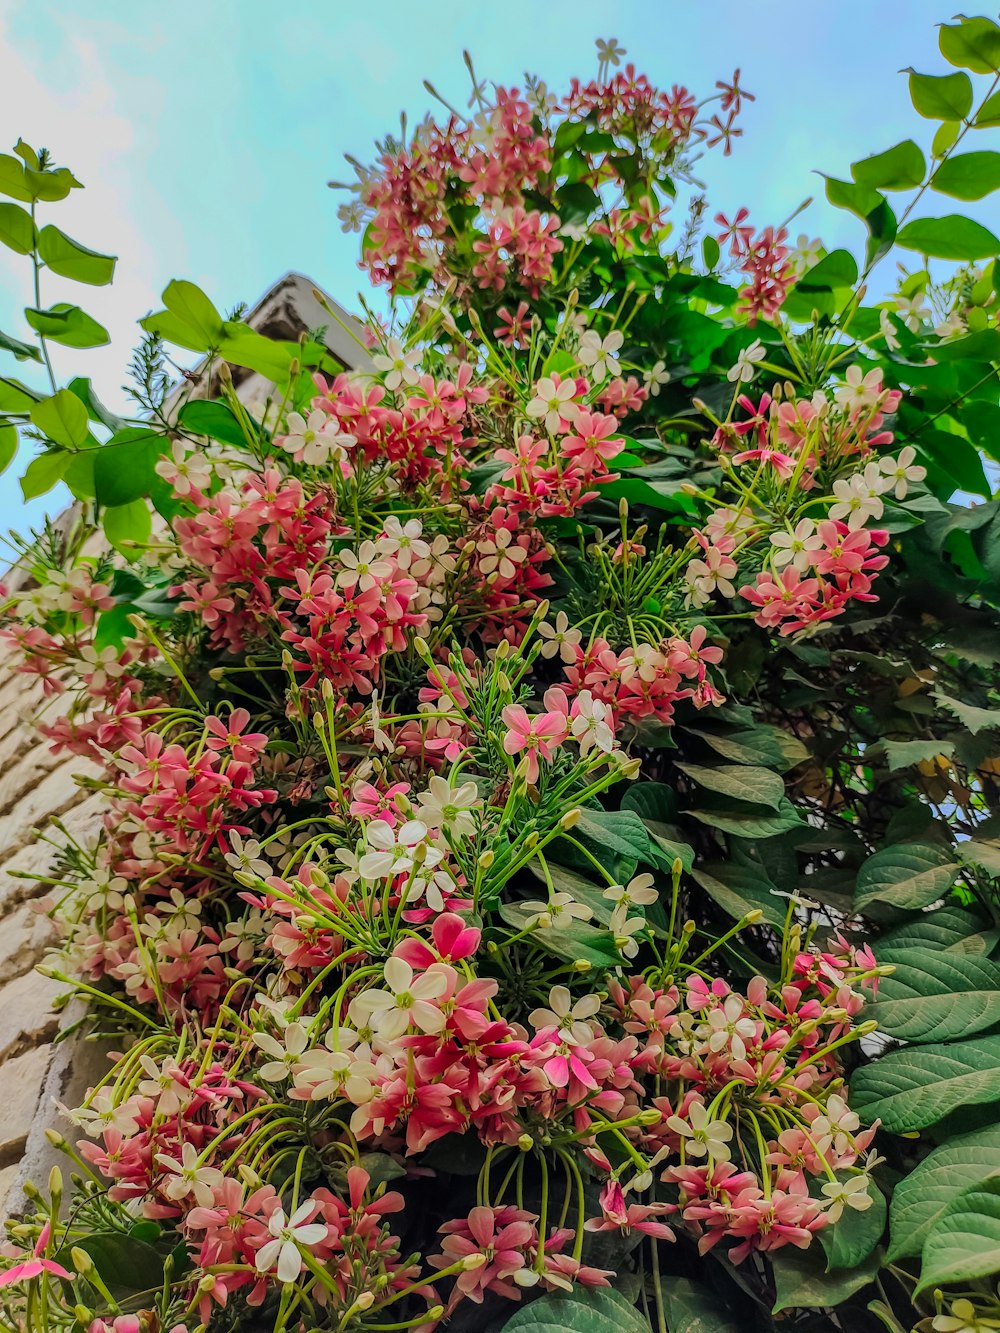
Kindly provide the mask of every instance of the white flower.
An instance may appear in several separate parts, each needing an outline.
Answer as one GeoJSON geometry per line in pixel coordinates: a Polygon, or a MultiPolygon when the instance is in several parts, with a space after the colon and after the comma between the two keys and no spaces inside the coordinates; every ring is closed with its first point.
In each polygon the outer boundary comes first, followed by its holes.
{"type": "Polygon", "coordinates": [[[662,360],[658,360],[653,367],[643,372],[643,385],[653,397],[658,396],[662,385],[671,381],[671,374],[665,370],[665,364],[662,360]]]}
{"type": "Polygon", "coordinates": [[[887,310],[883,309],[880,312],[880,331],[885,341],[887,349],[891,351],[898,350],[900,346],[896,328],[887,310]]]}
{"type": "Polygon", "coordinates": [[[284,1043],[280,1042],[269,1033],[257,1031],[252,1036],[253,1043],[266,1054],[272,1056],[272,1061],[262,1066],[258,1072],[261,1078],[269,1082],[279,1082],[287,1079],[309,1045],[309,1033],[300,1023],[292,1022],[283,1030],[284,1043]]]}
{"type": "Polygon", "coordinates": [[[855,530],[863,526],[869,518],[881,518],[884,508],[880,493],[888,484],[877,463],[868,463],[863,472],[835,481],[832,488],[836,501],[830,508],[829,517],[835,520],[846,519],[850,529],[855,530]]]}
{"type": "Polygon", "coordinates": [[[396,391],[402,384],[412,385],[419,382],[419,374],[415,367],[419,359],[419,349],[404,350],[399,340],[391,337],[386,344],[386,353],[373,356],[372,360],[376,369],[386,373],[384,382],[387,389],[396,391]]]}
{"type": "Polygon", "coordinates": [[[861,368],[856,365],[848,367],[845,376],[846,383],[835,390],[833,399],[846,411],[859,411],[876,405],[882,393],[882,371],[876,368],[863,375],[861,368]]]}
{"type": "Polygon", "coordinates": [[[354,437],[341,434],[337,417],[315,408],[307,419],[295,411],[288,414],[287,423],[289,430],[286,435],[277,437],[276,442],[289,453],[310,466],[322,466],[330,462],[332,457],[343,454],[344,447],[355,443],[354,437]]]}
{"type": "Polygon", "coordinates": [[[476,828],[476,821],[471,812],[481,810],[482,804],[475,783],[469,781],[456,789],[444,778],[436,774],[430,778],[427,789],[417,795],[418,813],[422,821],[430,828],[442,828],[459,837],[472,835],[476,828]]]}
{"type": "Polygon", "coordinates": [[[766,358],[766,350],[758,339],[747,347],[740,350],[735,364],[727,372],[727,378],[730,382],[749,383],[753,378],[756,372],[756,365],[766,358]]]}
{"type": "Polygon", "coordinates": [[[283,1283],[295,1282],[304,1266],[300,1247],[309,1248],[326,1238],[329,1229],[322,1223],[311,1223],[306,1220],[316,1211],[316,1203],[306,1200],[287,1220],[283,1209],[277,1208],[268,1221],[268,1230],[272,1238],[261,1247],[256,1254],[255,1267],[260,1274],[267,1272],[276,1265],[277,1279],[283,1283]]]}
{"type": "Polygon", "coordinates": [[[621,368],[617,355],[624,343],[624,336],[619,330],[612,331],[602,340],[595,330],[587,330],[581,338],[578,355],[581,362],[590,367],[595,381],[602,381],[610,376],[619,376],[621,368]]]}
{"type": "Polygon", "coordinates": [[[442,852],[425,841],[428,831],[427,826],[419,820],[410,820],[394,831],[384,820],[373,820],[366,829],[366,840],[370,850],[359,859],[358,867],[361,875],[367,880],[388,879],[412,870],[418,861],[429,870],[441,860],[442,852]]]}
{"type": "Polygon", "coordinates": [[[550,1008],[536,1008],[529,1016],[528,1020],[537,1031],[549,1027],[558,1027],[561,1040],[570,1044],[584,1044],[592,1040],[595,1034],[594,1027],[585,1020],[595,1016],[599,1012],[601,1004],[600,998],[593,994],[582,997],[574,1003],[568,989],[560,984],[550,989],[550,1008]]]}
{"type": "Polygon", "coordinates": [[[609,64],[616,67],[620,64],[620,57],[626,54],[626,49],[618,44],[617,38],[613,37],[609,39],[596,39],[595,44],[600,64],[609,64]]]}
{"type": "Polygon", "coordinates": [[[916,334],[920,329],[922,320],[929,313],[925,303],[925,293],[919,291],[911,299],[901,295],[896,295],[893,299],[897,311],[910,331],[916,334]]]}
{"type": "Polygon", "coordinates": [[[274,873],[271,865],[261,857],[261,844],[255,839],[249,838],[245,840],[237,832],[231,832],[229,836],[233,850],[225,854],[224,860],[235,869],[249,871],[261,878],[266,878],[274,873]]]}
{"type": "Polygon", "coordinates": [[[563,611],[558,611],[554,627],[545,622],[539,623],[538,632],[543,642],[541,646],[541,655],[546,658],[551,658],[558,654],[562,662],[568,665],[575,663],[577,658],[576,647],[581,643],[582,635],[580,629],[570,628],[567,614],[563,611]]]}
{"type": "Polygon", "coordinates": [[[909,483],[918,483],[924,480],[927,471],[923,466],[912,464],[917,452],[912,446],[904,446],[897,458],[883,457],[878,465],[890,484],[886,488],[894,487],[895,499],[900,500],[905,498],[909,483]]]}
{"type": "Polygon", "coordinates": [[[702,1039],[707,1038],[709,1049],[715,1053],[727,1051],[735,1061],[745,1060],[747,1053],[746,1042],[756,1038],[756,1026],[753,1020],[743,1016],[743,1003],[738,996],[730,995],[721,1006],[711,1010],[707,1016],[707,1022],[701,1027],[699,1034],[702,1039]]]}
{"type": "Polygon", "coordinates": [[[110,644],[99,651],[93,644],[86,644],[79,649],[78,654],[81,664],[91,675],[90,688],[92,693],[96,693],[104,689],[109,679],[118,679],[127,668],[119,661],[118,650],[110,644]]]}
{"type": "Polygon", "coordinates": [[[789,257],[795,276],[799,278],[819,261],[823,245],[819,238],[810,239],[807,234],[802,233],[797,238],[796,245],[789,257]]]}
{"type": "Polygon", "coordinates": [[[615,737],[610,720],[612,716],[610,708],[601,701],[595,700],[589,690],[583,690],[577,697],[575,704],[575,713],[570,724],[571,734],[579,744],[581,758],[586,756],[593,747],[609,754],[614,747],[615,737]]]}
{"type": "Polygon", "coordinates": [[[392,567],[387,561],[378,559],[378,548],[373,541],[364,541],[356,553],[348,548],[342,549],[339,553],[339,560],[346,567],[337,574],[337,586],[352,590],[356,584],[360,592],[364,592],[392,574],[392,567]]]}
{"type": "Polygon", "coordinates": [[[370,1048],[364,1045],[355,1050],[347,1049],[357,1041],[357,1034],[348,1029],[331,1030],[327,1037],[327,1050],[315,1049],[306,1053],[295,1069],[293,1098],[314,1101],[347,1099],[357,1107],[371,1100],[378,1080],[378,1073],[370,1058],[370,1048]],[[342,1049],[333,1049],[331,1044],[335,1038],[342,1049]]]}
{"type": "Polygon", "coordinates": [[[337,214],[338,218],[341,222],[342,230],[347,233],[353,233],[360,232],[363,228],[365,216],[365,209],[360,200],[356,199],[338,205],[337,214]]]}
{"type": "Polygon", "coordinates": [[[445,994],[448,989],[448,973],[442,965],[433,964],[420,976],[415,978],[412,967],[402,959],[392,956],[384,963],[383,973],[388,989],[368,988],[353,1000],[350,1007],[351,1014],[365,1017],[381,1037],[391,1041],[403,1035],[411,1025],[426,1033],[439,1032],[444,1026],[446,1017],[441,1008],[432,1002],[445,994]]]}
{"type": "Polygon", "coordinates": [[[792,531],[781,530],[771,534],[770,541],[773,547],[772,562],[776,569],[789,564],[801,571],[806,570],[812,562],[814,552],[822,548],[823,544],[822,540],[816,533],[815,523],[811,519],[802,518],[792,531]]]}
{"type": "Polygon", "coordinates": [[[154,466],[154,472],[171,484],[176,494],[181,497],[189,495],[193,488],[202,492],[210,485],[212,474],[211,465],[203,454],[195,452],[189,455],[183,442],[175,440],[171,447],[171,457],[161,458],[154,466]]]}
{"type": "Polygon", "coordinates": [[[633,878],[627,886],[613,885],[604,891],[602,896],[612,901],[616,907],[625,904],[633,904],[643,906],[651,905],[658,901],[658,893],[654,886],[654,878],[653,874],[644,873],[633,878]]]}
{"type": "Polygon", "coordinates": [[[553,433],[559,430],[563,420],[571,421],[576,414],[576,405],[572,403],[577,391],[576,381],[571,377],[563,380],[557,385],[553,378],[546,375],[535,384],[535,395],[529,402],[526,409],[527,415],[534,419],[542,418],[547,429],[553,433]]]}
{"type": "Polygon", "coordinates": [[[409,519],[404,526],[396,515],[389,515],[384,524],[384,536],[380,538],[376,544],[381,555],[388,556],[395,556],[398,567],[403,570],[409,569],[414,560],[426,559],[430,554],[431,548],[425,541],[421,540],[422,526],[418,519],[409,519]]]}
{"type": "Polygon", "coordinates": [[[583,904],[576,902],[568,892],[556,892],[547,902],[531,901],[522,903],[521,907],[530,914],[529,924],[535,924],[541,929],[562,929],[569,928],[575,920],[588,921],[592,915],[591,909],[583,904]]]}
{"type": "Polygon", "coordinates": [[[198,1165],[198,1152],[193,1143],[184,1142],[180,1162],[164,1153],[155,1153],[155,1160],[169,1173],[161,1182],[162,1193],[168,1198],[176,1202],[189,1196],[193,1197],[198,1207],[208,1208],[214,1201],[213,1187],[224,1180],[223,1172],[214,1168],[198,1165]]]}
{"type": "Polygon", "coordinates": [[[635,937],[645,929],[646,923],[644,916],[628,918],[628,904],[622,902],[612,913],[609,928],[615,939],[615,946],[625,958],[632,959],[638,954],[639,942],[635,937]]]}
{"type": "Polygon", "coordinates": [[[476,543],[476,550],[480,557],[478,561],[479,570],[485,577],[495,572],[499,578],[506,580],[514,577],[516,573],[516,566],[527,558],[527,551],[520,545],[514,542],[514,535],[509,529],[499,528],[493,537],[485,538],[476,543]]]}
{"type": "Polygon", "coordinates": [[[686,1116],[673,1115],[667,1118],[665,1124],[683,1138],[686,1155],[690,1157],[702,1157],[709,1153],[716,1162],[730,1161],[731,1151],[728,1145],[733,1136],[733,1127],[724,1120],[709,1120],[707,1109],[701,1101],[693,1101],[689,1107],[686,1116]]]}
{"type": "Polygon", "coordinates": [[[827,1215],[831,1223],[838,1221],[846,1207],[859,1212],[866,1211],[874,1202],[873,1197],[867,1193],[870,1181],[867,1175],[862,1173],[851,1177],[845,1181],[828,1181],[822,1185],[822,1192],[829,1201],[827,1215]]]}

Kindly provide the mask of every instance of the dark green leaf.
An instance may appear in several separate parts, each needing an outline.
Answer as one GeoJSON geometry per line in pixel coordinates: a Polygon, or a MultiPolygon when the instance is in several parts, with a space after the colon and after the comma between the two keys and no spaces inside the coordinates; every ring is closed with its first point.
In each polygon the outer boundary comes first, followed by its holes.
{"type": "Polygon", "coordinates": [[[722,1308],[714,1292],[707,1287],[684,1278],[672,1277],[663,1282],[663,1297],[669,1333],[741,1333],[740,1324],[722,1308]]]}
{"type": "Polygon", "coordinates": [[[703,261],[706,269],[710,272],[715,269],[719,262],[721,251],[719,243],[714,237],[706,236],[702,242],[702,249],[703,261]]]}
{"type": "Polygon", "coordinates": [[[762,869],[729,862],[722,862],[703,864],[699,862],[691,871],[693,878],[734,920],[739,920],[752,911],[761,910],[765,923],[779,931],[784,930],[788,906],[787,900],[776,895],[772,881],[762,869]]]}
{"type": "Polygon", "coordinates": [[[896,219],[884,196],[868,186],[852,182],[844,182],[828,176],[826,180],[826,192],[829,202],[836,207],[848,209],[864,221],[869,233],[869,238],[866,248],[867,263],[873,263],[889,251],[896,236],[896,219]]]}
{"type": "Polygon", "coordinates": [[[14,203],[0,203],[0,241],[19,254],[27,254],[33,249],[35,232],[30,215],[26,210],[14,203]]]}
{"type": "Polygon", "coordinates": [[[239,421],[229,406],[222,402],[198,400],[190,400],[183,405],[178,414],[178,423],[188,432],[213,438],[224,443],[246,448],[247,440],[239,421]]]}
{"type": "Polygon", "coordinates": [[[764,811],[761,807],[733,805],[715,808],[706,807],[687,811],[688,815],[711,827],[736,836],[752,839],[769,838],[801,826],[803,822],[798,812],[789,800],[783,798],[774,812],[764,811]]]}
{"type": "Polygon", "coordinates": [[[893,190],[906,190],[914,188],[922,183],[927,168],[923,153],[913,140],[907,140],[890,149],[852,164],[851,171],[856,183],[876,189],[893,190]]]}
{"type": "Polygon", "coordinates": [[[164,437],[145,427],[127,427],[118,432],[95,452],[95,477],[96,495],[100,504],[107,506],[127,505],[148,496],[156,475],[155,465],[168,443],[164,437]]]}
{"type": "Polygon", "coordinates": [[[809,757],[808,750],[797,738],[781,728],[763,724],[746,731],[718,732],[688,728],[691,733],[703,739],[722,756],[737,763],[762,765],[782,771],[792,768],[809,757]]]}
{"type": "Polygon", "coordinates": [[[18,381],[8,377],[0,377],[0,411],[11,413],[27,413],[33,404],[39,401],[41,395],[18,381]]]}
{"type": "MultiPolygon", "coordinates": [[[[846,1206],[838,1221],[820,1231],[819,1237],[827,1256],[827,1270],[852,1269],[869,1257],[882,1238],[886,1226],[887,1207],[885,1197],[873,1182],[868,1190],[873,1202],[869,1208],[860,1212],[846,1206]]],[[[851,1177],[851,1172],[840,1172],[837,1178],[843,1182],[851,1177]]]]}
{"type": "Polygon", "coordinates": [[[887,1258],[891,1261],[919,1254],[928,1235],[945,1208],[964,1191],[1000,1172],[1000,1126],[989,1126],[957,1137],[936,1148],[895,1186],[890,1207],[890,1244],[887,1258]]]}
{"type": "Polygon", "coordinates": [[[821,259],[804,273],[797,285],[798,291],[827,290],[854,287],[859,275],[856,259],[846,250],[840,249],[832,252],[821,259]]]}
{"type": "Polygon", "coordinates": [[[101,1278],[115,1291],[153,1292],[163,1284],[163,1258],[152,1246],[141,1240],[118,1233],[109,1232],[90,1235],[74,1242],[91,1257],[101,1278]]]}
{"type": "Polygon", "coordinates": [[[806,1251],[796,1250],[789,1245],[771,1255],[776,1295],[773,1313],[795,1308],[816,1309],[836,1306],[874,1280],[879,1267],[878,1253],[869,1256],[865,1262],[856,1268],[841,1270],[833,1274],[827,1272],[821,1247],[813,1243],[806,1251]]]}
{"type": "Polygon", "coordinates": [[[933,1125],[958,1107],[1000,1102],[1000,1037],[993,1036],[971,1041],[909,1048],[893,1051],[856,1071],[851,1082],[851,1105],[868,1124],[879,1118],[885,1130],[892,1133],[906,1133],[933,1125]]]}
{"type": "Polygon", "coordinates": [[[223,336],[223,319],[207,295],[193,283],[183,280],[172,280],[162,294],[165,308],[186,326],[197,334],[205,348],[217,346],[223,336]]]}
{"type": "Polygon", "coordinates": [[[917,910],[927,907],[945,895],[954,882],[958,867],[952,857],[950,849],[927,843],[896,843],[881,850],[864,862],[858,873],[857,882],[856,906],[859,911],[871,904],[887,905],[908,910],[917,910]]]}
{"type": "Polygon", "coordinates": [[[90,348],[105,345],[110,341],[107,330],[78,307],[60,302],[47,311],[31,307],[25,309],[25,317],[30,327],[47,338],[62,344],[77,348],[90,348]]]}
{"type": "Polygon", "coordinates": [[[103,425],[113,432],[120,430],[124,427],[124,421],[101,403],[93,389],[90,379],[85,377],[76,377],[68,383],[68,389],[78,397],[87,410],[90,419],[103,425]]]}
{"type": "Polygon", "coordinates": [[[915,1292],[920,1293],[944,1284],[963,1283],[993,1276],[1000,1268],[1000,1179],[987,1179],[954,1198],[948,1203],[934,1223],[924,1243],[921,1260],[921,1277],[915,1292]]]}
{"type": "Polygon", "coordinates": [[[954,155],[944,160],[934,174],[931,184],[936,191],[964,200],[979,200],[1000,187],[1000,154],[991,150],[954,155]]]}
{"type": "Polygon", "coordinates": [[[779,807],[785,793],[783,781],[777,774],[767,768],[736,765],[720,765],[712,767],[677,763],[677,767],[701,787],[752,804],[763,805],[775,810],[779,807]]]}
{"type": "Polygon", "coordinates": [[[41,257],[52,272],[75,281],[97,286],[106,285],[112,281],[117,258],[88,249],[50,224],[42,229],[38,238],[38,249],[41,257]]]}
{"type": "Polygon", "coordinates": [[[972,105],[973,91],[971,81],[966,73],[960,73],[938,76],[920,74],[909,70],[909,89],[912,104],[919,114],[925,118],[942,121],[961,121],[968,115],[972,105]]]}
{"type": "Polygon", "coordinates": [[[504,1325],[504,1333],[649,1333],[649,1323],[627,1299],[611,1288],[581,1287],[569,1292],[560,1291],[546,1294],[517,1311],[504,1325]]]}
{"type": "Polygon", "coordinates": [[[973,220],[957,215],[950,215],[942,218],[914,220],[904,225],[896,238],[899,245],[927,256],[964,262],[987,258],[1000,254],[1000,240],[990,231],[973,220]]]}
{"type": "Polygon", "coordinates": [[[984,959],[960,954],[949,954],[930,948],[915,947],[893,950],[889,955],[879,954],[879,960],[891,963],[895,969],[892,975],[881,979],[877,998],[866,1007],[866,1017],[878,1022],[881,1031],[898,1040],[914,1043],[947,1041],[972,1035],[1000,1021],[1000,967],[984,959]]]}
{"type": "Polygon", "coordinates": [[[975,118],[974,124],[976,129],[993,128],[1000,126],[1000,91],[992,95],[983,105],[975,118]]]}

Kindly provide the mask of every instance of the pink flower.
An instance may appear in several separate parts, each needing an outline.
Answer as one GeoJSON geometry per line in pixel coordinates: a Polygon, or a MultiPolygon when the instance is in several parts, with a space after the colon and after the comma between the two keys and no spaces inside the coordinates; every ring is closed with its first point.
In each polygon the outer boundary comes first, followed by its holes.
{"type": "Polygon", "coordinates": [[[47,1222],[43,1227],[33,1251],[33,1257],[17,1264],[0,1274],[0,1288],[36,1278],[44,1272],[72,1282],[73,1276],[64,1267],[54,1261],[44,1257],[51,1235],[51,1225],[47,1222]]]}
{"type": "Polygon", "coordinates": [[[566,714],[551,711],[540,714],[529,715],[522,705],[510,705],[503,710],[501,717],[508,729],[503,739],[503,748],[507,754],[514,755],[526,750],[526,775],[529,783],[536,784],[539,777],[539,756],[548,762],[560,744],[566,739],[568,724],[566,714]]]}
{"type": "Polygon", "coordinates": [[[626,1205],[623,1190],[617,1180],[610,1180],[603,1189],[600,1198],[602,1217],[588,1219],[584,1225],[584,1229],[591,1232],[620,1231],[627,1234],[634,1230],[665,1240],[676,1239],[673,1230],[664,1223],[651,1220],[658,1215],[672,1211],[673,1206],[666,1203],[655,1203],[646,1205],[634,1204],[626,1205]]]}

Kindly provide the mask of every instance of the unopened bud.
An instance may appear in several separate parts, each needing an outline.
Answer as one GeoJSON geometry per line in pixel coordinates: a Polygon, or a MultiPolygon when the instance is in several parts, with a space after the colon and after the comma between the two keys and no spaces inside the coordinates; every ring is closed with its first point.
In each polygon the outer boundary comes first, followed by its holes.
{"type": "Polygon", "coordinates": [[[638,1113],[636,1119],[639,1124],[645,1126],[649,1126],[660,1123],[663,1118],[661,1111],[653,1107],[645,1109],[638,1113]]]}
{"type": "Polygon", "coordinates": [[[864,1037],[872,1034],[879,1029],[879,1024],[877,1020],[871,1019],[860,1024],[855,1030],[856,1035],[860,1037],[864,1037]]]}
{"type": "Polygon", "coordinates": [[[442,1318],[445,1312],[445,1306],[438,1304],[428,1309],[426,1313],[427,1321],[431,1324],[435,1323],[442,1318]]]}
{"type": "Polygon", "coordinates": [[[764,919],[764,915],[761,909],[753,909],[745,914],[740,923],[740,926],[748,926],[757,924],[764,919]]]}
{"type": "Polygon", "coordinates": [[[224,679],[225,675],[225,668],[219,667],[215,667],[210,669],[208,674],[212,680],[218,682],[224,679]]]}
{"type": "Polygon", "coordinates": [[[323,699],[332,701],[334,697],[334,692],[332,682],[327,678],[323,678],[321,685],[321,692],[323,699]]]}
{"type": "Polygon", "coordinates": [[[301,368],[301,362],[298,357],[294,357],[289,366],[289,374],[290,378],[296,378],[300,372],[301,368]]]}
{"type": "Polygon", "coordinates": [[[688,920],[684,922],[682,929],[682,934],[689,937],[694,933],[697,928],[696,923],[692,920],[688,920]]]}
{"type": "Polygon", "coordinates": [[[220,381],[224,384],[232,386],[232,375],[228,363],[222,360],[218,366],[217,371],[220,381]]]}
{"type": "Polygon", "coordinates": [[[63,1178],[62,1173],[58,1165],[54,1165],[50,1172],[48,1180],[48,1191],[53,1203],[57,1208],[63,1192],[63,1178]]]}
{"type": "Polygon", "coordinates": [[[312,721],[314,729],[318,732],[325,732],[327,723],[325,715],[319,712],[313,714],[312,721]]]}
{"type": "Polygon", "coordinates": [[[461,1262],[461,1266],[465,1271],[477,1269],[483,1267],[487,1261],[486,1255],[479,1253],[474,1253],[465,1257],[461,1262]]]}
{"type": "Polygon", "coordinates": [[[495,852],[491,849],[486,849],[480,855],[477,861],[478,867],[484,870],[490,869],[495,860],[495,852]]]}
{"type": "Polygon", "coordinates": [[[94,1265],[93,1261],[87,1252],[77,1247],[73,1247],[70,1252],[70,1257],[74,1268],[80,1275],[85,1276],[89,1273],[94,1271],[94,1265]]]}
{"type": "Polygon", "coordinates": [[[576,959],[573,964],[573,970],[578,973],[585,973],[591,971],[593,965],[589,960],[583,959],[576,959]]]}
{"type": "Polygon", "coordinates": [[[368,1310],[374,1305],[375,1299],[375,1294],[371,1291],[367,1291],[360,1294],[347,1312],[348,1315],[355,1313],[362,1313],[368,1310]]]}
{"type": "Polygon", "coordinates": [[[206,1295],[212,1292],[215,1288],[218,1280],[216,1276],[211,1273],[207,1273],[198,1281],[197,1290],[201,1295],[206,1295]]]}
{"type": "Polygon", "coordinates": [[[422,636],[416,635],[413,640],[414,649],[420,657],[426,658],[429,654],[429,647],[426,641],[422,636]]]}
{"type": "Polygon", "coordinates": [[[564,831],[568,831],[577,825],[582,817],[582,811],[578,806],[566,812],[560,819],[560,826],[564,831]]]}
{"type": "Polygon", "coordinates": [[[683,482],[678,488],[680,492],[689,496],[693,496],[698,494],[698,488],[690,482],[683,482]]]}
{"type": "Polygon", "coordinates": [[[677,877],[682,874],[684,869],[683,862],[680,857],[674,859],[671,868],[671,872],[673,876],[677,877]]]}
{"type": "Polygon", "coordinates": [[[50,1128],[45,1130],[45,1135],[49,1143],[58,1150],[64,1150],[68,1147],[68,1143],[64,1136],[56,1130],[50,1128]]]}
{"type": "Polygon", "coordinates": [[[530,850],[537,846],[539,839],[539,835],[537,830],[533,830],[525,837],[523,845],[526,850],[530,850]]]}
{"type": "Polygon", "coordinates": [[[530,1151],[534,1145],[534,1141],[529,1134],[525,1133],[517,1139],[517,1144],[521,1151],[526,1152],[530,1151]]]}

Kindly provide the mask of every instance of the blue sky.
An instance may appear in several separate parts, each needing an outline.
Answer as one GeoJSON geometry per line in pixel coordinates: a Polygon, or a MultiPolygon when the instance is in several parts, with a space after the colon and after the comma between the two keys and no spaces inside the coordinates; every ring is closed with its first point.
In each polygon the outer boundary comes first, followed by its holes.
{"type": "MultiPolygon", "coordinates": [[[[460,53],[471,49],[481,77],[512,84],[527,67],[559,91],[573,74],[595,72],[594,38],[616,36],[639,67],[661,86],[681,82],[702,97],[738,65],[755,96],[731,159],[712,152],[702,165],[714,212],[747,204],[757,225],[780,221],[811,193],[817,200],[793,228],[857,248],[861,224],[825,205],[817,170],[846,176],[849,162],[911,136],[926,144],[933,127],[912,112],[901,67],[941,73],[934,25],[951,17],[943,0],[624,0],[613,6],[591,0],[472,2],[385,0],[367,7],[335,0],[70,0],[0,0],[0,124],[11,147],[18,137],[46,147],[88,187],[50,210],[50,219],[83,243],[121,256],[114,285],[90,290],[51,279],[43,289],[43,303],[74,299],[111,329],[111,348],[56,352],[57,375],[90,374],[105,400],[118,408],[138,318],[157,306],[159,293],[173,276],[201,284],[221,308],[255,300],[289,268],[304,272],[350,308],[367,282],[357,267],[358,236],[342,234],[335,214],[341,196],[325,187],[330,177],[345,179],[344,151],[368,161],[372,140],[397,126],[401,108],[417,120],[431,103],[424,78],[464,105],[468,82],[460,53]]],[[[29,279],[27,262],[5,249],[0,256],[0,328],[21,337],[29,279]]],[[[61,508],[66,495],[57,491],[27,506],[21,501],[16,464],[0,480],[0,530],[24,527],[61,508]]]]}

